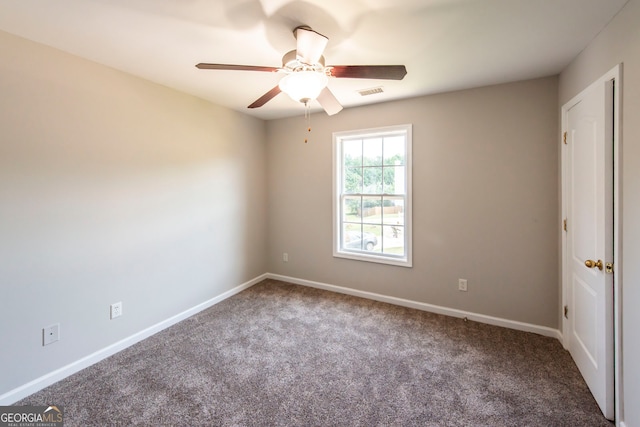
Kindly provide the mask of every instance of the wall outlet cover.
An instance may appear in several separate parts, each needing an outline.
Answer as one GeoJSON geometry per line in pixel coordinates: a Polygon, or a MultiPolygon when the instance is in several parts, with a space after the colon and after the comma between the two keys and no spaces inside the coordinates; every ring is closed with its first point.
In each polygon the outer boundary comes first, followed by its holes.
{"type": "Polygon", "coordinates": [[[119,302],[111,304],[110,309],[110,318],[113,319],[122,316],[123,312],[122,302],[119,302]]]}
{"type": "Polygon", "coordinates": [[[60,339],[60,323],[55,323],[57,324],[50,325],[44,328],[43,329],[43,347],[57,341],[60,339]]]}

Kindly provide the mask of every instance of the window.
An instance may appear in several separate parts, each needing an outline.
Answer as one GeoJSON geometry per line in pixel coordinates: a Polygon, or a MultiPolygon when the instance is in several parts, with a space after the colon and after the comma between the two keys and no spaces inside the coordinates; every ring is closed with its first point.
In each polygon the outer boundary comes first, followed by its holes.
{"type": "Polygon", "coordinates": [[[411,124],[374,129],[333,133],[334,173],[334,256],[338,257],[410,267],[412,263],[411,252],[411,124]]]}

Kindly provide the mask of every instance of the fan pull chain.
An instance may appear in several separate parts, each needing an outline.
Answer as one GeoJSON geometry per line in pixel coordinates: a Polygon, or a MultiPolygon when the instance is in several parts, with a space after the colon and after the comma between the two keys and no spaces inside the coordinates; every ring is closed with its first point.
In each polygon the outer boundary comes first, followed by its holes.
{"type": "MultiPolygon", "coordinates": [[[[310,134],[311,131],[311,124],[310,122],[311,118],[310,107],[309,102],[305,102],[305,118],[308,127],[307,130],[310,134]]],[[[305,145],[308,141],[308,138],[305,138],[304,141],[305,145]]]]}

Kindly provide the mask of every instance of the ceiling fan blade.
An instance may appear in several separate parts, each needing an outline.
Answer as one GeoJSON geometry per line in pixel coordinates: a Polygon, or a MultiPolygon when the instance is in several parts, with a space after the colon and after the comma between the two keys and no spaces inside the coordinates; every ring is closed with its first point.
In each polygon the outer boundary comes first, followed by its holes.
{"type": "Polygon", "coordinates": [[[320,94],[316,99],[326,112],[330,116],[335,114],[341,111],[343,107],[328,87],[325,87],[320,94]]]}
{"type": "Polygon", "coordinates": [[[240,65],[226,64],[216,64],[204,63],[200,63],[195,66],[200,69],[230,70],[238,71],[254,71],[271,72],[275,72],[280,69],[275,67],[255,66],[240,65]]]}
{"type": "Polygon", "coordinates": [[[402,80],[407,73],[405,65],[380,65],[374,66],[362,65],[352,65],[350,66],[330,66],[331,76],[338,78],[350,78],[373,79],[402,80]]]}
{"type": "Polygon", "coordinates": [[[295,33],[297,40],[297,55],[301,62],[312,65],[318,63],[328,42],[328,38],[327,37],[316,32],[307,27],[297,27],[295,33]]]}
{"type": "Polygon", "coordinates": [[[279,94],[281,93],[281,90],[279,86],[275,86],[275,87],[266,93],[255,101],[250,105],[249,104],[248,108],[257,108],[262,106],[279,94]]]}

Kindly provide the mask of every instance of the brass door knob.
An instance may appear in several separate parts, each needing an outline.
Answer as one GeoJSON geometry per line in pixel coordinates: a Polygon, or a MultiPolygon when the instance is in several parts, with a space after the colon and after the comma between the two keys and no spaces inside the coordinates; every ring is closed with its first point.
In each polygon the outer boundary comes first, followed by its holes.
{"type": "Polygon", "coordinates": [[[585,261],[585,266],[589,268],[592,268],[597,267],[601,272],[603,269],[603,264],[602,260],[594,261],[589,259],[585,261]]]}

